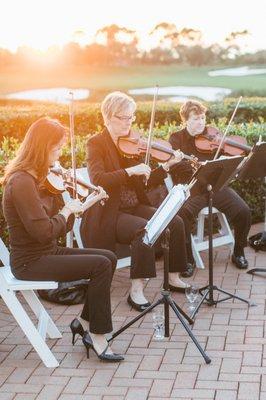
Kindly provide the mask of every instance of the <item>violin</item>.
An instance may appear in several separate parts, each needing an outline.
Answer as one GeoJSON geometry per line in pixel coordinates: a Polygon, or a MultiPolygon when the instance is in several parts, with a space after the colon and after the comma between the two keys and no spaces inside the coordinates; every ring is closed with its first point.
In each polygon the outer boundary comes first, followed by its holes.
{"type": "Polygon", "coordinates": [[[70,193],[73,198],[77,198],[82,199],[87,198],[90,193],[94,192],[99,193],[100,189],[96,186],[89,184],[80,176],[76,176],[76,185],[73,184],[73,180],[74,176],[73,171],[65,169],[59,165],[51,167],[44,183],[47,190],[54,194],[61,194],[66,190],[70,193]]]}
{"type": "MultiPolygon", "coordinates": [[[[219,130],[214,127],[209,127],[208,125],[207,129],[207,133],[202,134],[195,136],[195,146],[199,152],[206,153],[210,154],[216,152],[221,143],[223,136],[219,130]]],[[[251,150],[251,147],[247,145],[247,142],[245,138],[237,135],[233,135],[235,136],[230,136],[224,139],[220,150],[224,155],[234,156],[243,155],[251,150]]]]}
{"type": "MultiPolygon", "coordinates": [[[[119,151],[121,155],[132,158],[141,156],[142,154],[146,154],[148,145],[148,140],[144,138],[141,138],[139,133],[135,131],[130,131],[129,135],[118,138],[117,146],[119,151]]],[[[162,139],[156,139],[156,141],[151,141],[150,146],[150,154],[153,159],[158,162],[165,162],[169,160],[175,153],[170,143],[162,139]]],[[[199,162],[195,156],[189,156],[183,153],[183,158],[190,161],[192,164],[197,165],[199,162]]]]}

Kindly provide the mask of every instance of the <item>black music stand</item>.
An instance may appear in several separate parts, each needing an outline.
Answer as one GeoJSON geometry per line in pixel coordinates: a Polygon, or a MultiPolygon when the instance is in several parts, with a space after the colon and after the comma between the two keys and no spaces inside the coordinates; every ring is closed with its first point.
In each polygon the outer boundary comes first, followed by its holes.
{"type": "MultiPolygon", "coordinates": [[[[258,142],[253,148],[250,155],[238,174],[237,179],[243,180],[253,178],[266,178],[266,142],[258,142]]],[[[266,244],[266,195],[265,197],[265,204],[264,227],[264,231],[257,235],[256,239],[257,243],[253,243],[259,247],[266,244]]],[[[262,273],[266,272],[266,269],[262,268],[254,268],[247,271],[248,274],[253,274],[258,272],[262,273]]]]}
{"type": "Polygon", "coordinates": [[[161,298],[154,303],[120,329],[114,333],[108,341],[112,340],[137,321],[160,304],[164,304],[165,328],[165,337],[169,337],[169,305],[200,352],[207,364],[211,363],[211,360],[204,351],[185,321],[186,320],[191,324],[193,324],[193,320],[172,300],[169,289],[168,272],[169,274],[169,243],[170,231],[168,227],[172,219],[177,213],[189,196],[188,191],[184,185],[176,185],[171,190],[161,205],[146,226],[143,238],[143,243],[149,246],[153,246],[161,235],[163,236],[162,245],[164,253],[164,276],[163,287],[161,291],[161,298]]]}
{"type": "Polygon", "coordinates": [[[231,298],[235,298],[248,304],[253,305],[247,300],[236,295],[230,293],[214,285],[213,278],[213,219],[212,212],[213,194],[224,187],[234,175],[238,165],[243,161],[243,157],[239,156],[218,159],[217,160],[207,161],[196,171],[192,179],[196,179],[196,184],[194,184],[191,190],[191,196],[207,193],[208,197],[208,207],[209,211],[208,218],[208,227],[209,249],[208,253],[209,263],[209,281],[208,285],[200,289],[200,293],[203,297],[191,315],[192,320],[205,300],[210,306],[211,306],[231,298]],[[215,290],[228,296],[226,297],[215,301],[213,296],[215,290]]]}

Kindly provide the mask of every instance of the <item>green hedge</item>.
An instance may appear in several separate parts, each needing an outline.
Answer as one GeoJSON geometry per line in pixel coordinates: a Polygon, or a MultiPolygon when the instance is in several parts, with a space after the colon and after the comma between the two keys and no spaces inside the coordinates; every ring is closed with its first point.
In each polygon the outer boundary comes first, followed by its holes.
{"type": "MultiPolygon", "coordinates": [[[[0,104],[0,141],[4,136],[22,139],[27,129],[33,121],[42,116],[49,116],[55,118],[68,125],[69,124],[68,107],[64,105],[48,104],[33,102],[2,101],[0,104]]],[[[99,103],[77,102],[75,105],[75,131],[77,135],[87,135],[93,132],[99,131],[103,126],[103,121],[101,116],[99,103]]],[[[266,98],[244,98],[240,105],[235,117],[234,123],[262,122],[266,115],[266,98]]],[[[157,126],[168,125],[180,125],[179,113],[180,103],[175,103],[159,101],[156,110],[156,114],[155,118],[157,126]]],[[[236,105],[236,99],[227,99],[223,102],[219,102],[206,104],[209,108],[208,115],[209,120],[217,121],[222,118],[229,119],[236,105]]],[[[149,126],[151,110],[151,102],[139,102],[136,114],[137,118],[136,120],[139,126],[146,128],[149,126]]]]}

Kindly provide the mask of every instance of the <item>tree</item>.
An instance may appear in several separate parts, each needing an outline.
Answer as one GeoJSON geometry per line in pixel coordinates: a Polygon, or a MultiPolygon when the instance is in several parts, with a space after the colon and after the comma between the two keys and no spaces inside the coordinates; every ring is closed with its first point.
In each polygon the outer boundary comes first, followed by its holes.
{"type": "Polygon", "coordinates": [[[111,24],[113,25],[106,26],[100,29],[96,32],[95,38],[95,42],[101,43],[107,47],[109,56],[109,63],[118,65],[131,63],[135,59],[137,58],[138,52],[137,46],[138,44],[138,39],[136,31],[123,27],[120,27],[115,24],[111,24]]]}
{"type": "Polygon", "coordinates": [[[235,58],[241,54],[241,47],[243,46],[240,46],[241,42],[246,39],[249,34],[249,31],[245,29],[246,30],[240,31],[234,31],[230,33],[229,34],[225,39],[225,50],[224,57],[227,58],[235,58]]]}

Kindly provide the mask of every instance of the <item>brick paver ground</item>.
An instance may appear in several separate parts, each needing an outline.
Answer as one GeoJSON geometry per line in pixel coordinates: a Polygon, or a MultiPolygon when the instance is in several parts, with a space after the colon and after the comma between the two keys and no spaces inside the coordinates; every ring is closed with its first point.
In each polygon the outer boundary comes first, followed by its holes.
{"type": "MultiPolygon", "coordinates": [[[[266,276],[252,276],[235,268],[230,261],[228,248],[220,248],[215,254],[215,283],[227,290],[253,300],[257,303],[257,307],[248,307],[245,303],[230,300],[213,307],[205,305],[201,308],[195,320],[193,332],[212,360],[211,364],[207,365],[179,322],[171,312],[170,329],[170,337],[158,342],[153,339],[153,328],[150,314],[128,329],[113,342],[113,349],[126,355],[125,361],[119,364],[109,364],[100,362],[92,352],[91,358],[87,359],[80,339],[72,347],[69,325],[72,319],[79,314],[81,306],[62,306],[46,303],[46,307],[49,311],[63,335],[63,339],[47,341],[61,364],[57,369],[46,369],[23,335],[1,300],[0,305],[0,400],[47,400],[94,400],[98,399],[111,400],[169,399],[266,400],[265,304],[266,276]]],[[[126,302],[129,287],[128,268],[115,273],[112,288],[112,298],[113,320],[115,328],[119,328],[137,314],[134,310],[130,309],[126,302]]],[[[157,278],[147,282],[146,295],[151,301],[159,297],[162,280],[162,260],[157,265],[157,278]]],[[[245,253],[251,266],[266,266],[266,254],[262,252],[256,253],[248,247],[245,253]]],[[[208,278],[208,270],[198,270],[192,280],[200,285],[206,285],[208,278]]],[[[187,305],[184,294],[173,294],[174,300],[186,311],[187,305]]],[[[262,231],[262,225],[252,226],[252,232],[262,231]]]]}

